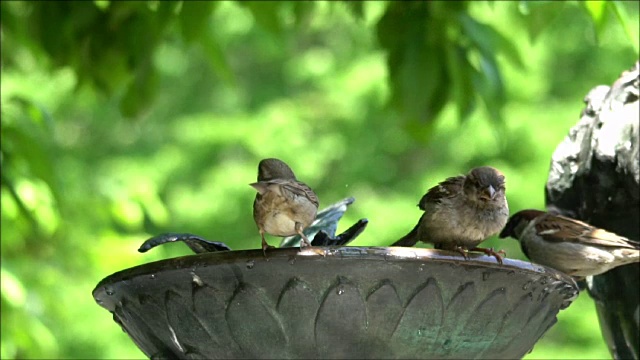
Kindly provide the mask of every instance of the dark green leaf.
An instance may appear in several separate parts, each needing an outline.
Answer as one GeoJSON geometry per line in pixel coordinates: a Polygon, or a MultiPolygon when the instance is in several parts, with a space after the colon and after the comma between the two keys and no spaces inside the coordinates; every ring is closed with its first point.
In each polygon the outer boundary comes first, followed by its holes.
{"type": "Polygon", "coordinates": [[[249,9],[258,25],[275,35],[279,36],[282,32],[282,23],[279,14],[280,7],[282,3],[275,1],[238,1],[239,4],[249,9]]]}
{"type": "MultiPolygon", "coordinates": [[[[432,79],[435,83],[437,80],[436,91],[428,98],[427,107],[425,110],[424,119],[428,122],[435,122],[435,120],[449,100],[449,98],[451,91],[451,83],[443,60],[439,69],[439,77],[432,79]]],[[[445,50],[441,50],[441,54],[443,54],[445,50]]]]}
{"type": "Polygon", "coordinates": [[[489,57],[499,51],[513,64],[523,69],[524,65],[517,48],[513,44],[510,40],[505,37],[492,27],[478,22],[466,14],[461,14],[458,18],[465,34],[482,53],[484,56],[489,57]]]}
{"type": "Polygon", "coordinates": [[[475,71],[473,77],[473,84],[484,103],[493,121],[502,122],[501,110],[504,105],[504,88],[497,64],[494,58],[481,57],[480,61],[481,71],[475,71]]]}
{"type": "Polygon", "coordinates": [[[307,23],[311,16],[313,9],[315,6],[315,2],[306,0],[304,1],[295,1],[292,3],[296,26],[300,26],[307,23]]]}
{"type": "Polygon", "coordinates": [[[152,66],[149,65],[139,68],[133,81],[128,86],[125,94],[120,104],[120,110],[123,116],[131,118],[137,117],[142,111],[146,110],[155,96],[157,91],[157,86],[158,78],[155,70],[152,66]]]}
{"type": "Polygon", "coordinates": [[[467,59],[467,51],[460,46],[448,42],[446,46],[447,64],[447,69],[452,83],[451,90],[457,106],[459,121],[464,122],[475,109],[475,102],[476,96],[472,81],[473,68],[467,59]]]}
{"type": "Polygon", "coordinates": [[[211,31],[206,31],[201,35],[200,43],[209,61],[209,63],[213,70],[226,82],[233,86],[236,82],[235,74],[231,68],[225,56],[224,52],[213,35],[211,31]]]}
{"type": "Polygon", "coordinates": [[[407,25],[405,17],[405,5],[401,2],[393,2],[389,3],[385,12],[376,25],[376,33],[378,41],[382,47],[390,51],[397,47],[405,41],[405,26],[407,25]]]}
{"type": "Polygon", "coordinates": [[[349,9],[356,19],[363,19],[364,15],[364,1],[352,0],[346,0],[342,3],[345,3],[349,9]]]}
{"type": "Polygon", "coordinates": [[[440,112],[446,103],[449,92],[449,82],[443,60],[444,49],[437,40],[444,38],[444,26],[437,25],[429,27],[431,32],[427,33],[426,21],[429,17],[428,3],[394,2],[389,4],[385,13],[377,24],[377,31],[378,39],[382,47],[387,49],[388,53],[389,80],[391,89],[391,102],[404,116],[410,122],[432,122],[440,112]]]}
{"type": "Polygon", "coordinates": [[[218,2],[208,1],[184,1],[182,9],[179,16],[180,29],[183,37],[188,44],[199,38],[205,32],[209,30],[208,26],[208,22],[218,2]]]}

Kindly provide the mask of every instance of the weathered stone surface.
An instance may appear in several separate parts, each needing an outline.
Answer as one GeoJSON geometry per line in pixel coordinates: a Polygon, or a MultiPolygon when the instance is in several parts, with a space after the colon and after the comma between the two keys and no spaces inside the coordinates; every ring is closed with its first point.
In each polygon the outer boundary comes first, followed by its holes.
{"type": "MultiPolygon", "coordinates": [[[[547,208],[635,240],[640,240],[640,156],[639,125],[640,121],[639,106],[639,63],[625,73],[611,86],[598,86],[591,90],[585,99],[586,106],[577,125],[570,130],[569,134],[557,148],[553,155],[546,190],[547,208]]],[[[588,279],[588,291],[595,300],[603,333],[614,358],[638,358],[640,343],[640,264],[636,263],[614,269],[604,274],[588,279]]]]}

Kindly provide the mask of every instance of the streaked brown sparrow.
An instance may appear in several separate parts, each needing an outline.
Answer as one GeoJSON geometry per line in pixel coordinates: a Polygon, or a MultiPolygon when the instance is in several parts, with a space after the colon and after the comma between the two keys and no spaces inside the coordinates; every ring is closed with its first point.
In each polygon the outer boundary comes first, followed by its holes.
{"type": "Polygon", "coordinates": [[[551,267],[572,276],[581,277],[596,275],[603,273],[615,267],[635,262],[640,262],[640,243],[565,216],[555,215],[539,210],[528,209],[517,212],[509,220],[500,234],[500,238],[513,237],[519,241],[523,252],[532,262],[551,267]]]}
{"type": "Polygon", "coordinates": [[[253,206],[253,216],[261,235],[263,252],[272,247],[267,244],[264,233],[284,237],[299,234],[305,246],[310,246],[310,242],[303,233],[304,228],[310,225],[315,218],[319,204],[318,198],[311,188],[302,182],[298,181],[290,167],[282,161],[274,158],[260,160],[258,168],[258,181],[250,185],[258,191],[253,206]]]}
{"type": "Polygon", "coordinates": [[[501,263],[503,258],[498,253],[491,249],[480,248],[476,246],[490,236],[495,234],[502,229],[507,221],[509,213],[507,201],[505,195],[505,176],[495,168],[487,166],[473,168],[468,174],[449,178],[428,190],[417,205],[424,213],[413,230],[391,246],[413,246],[419,241],[434,244],[435,249],[456,250],[467,259],[467,251],[481,251],[493,256],[501,263]]]}

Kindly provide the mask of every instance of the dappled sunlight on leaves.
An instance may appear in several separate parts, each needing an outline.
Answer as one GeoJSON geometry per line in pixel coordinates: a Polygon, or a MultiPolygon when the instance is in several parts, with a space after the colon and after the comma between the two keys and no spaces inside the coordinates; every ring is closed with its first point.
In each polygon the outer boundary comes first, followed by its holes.
{"type": "MultiPolygon", "coordinates": [[[[258,249],[261,240],[250,209],[256,193],[248,184],[256,180],[258,161],[269,156],[283,159],[318,195],[321,208],[349,196],[357,198],[337,227],[340,233],[361,218],[369,218],[368,228],[351,246],[386,246],[411,230],[422,213],[415,205],[430,186],[479,165],[494,165],[505,173],[511,214],[523,208],[544,208],[544,191],[552,151],[579,117],[584,96],[594,85],[609,84],[638,57],[627,36],[638,22],[638,10],[621,3],[491,2],[160,2],[99,2],[53,3],[2,2],[2,216],[2,358],[140,358],[144,356],[106,312],[95,303],[90,293],[99,280],[114,272],[149,262],[192,253],[184,244],[174,243],[140,255],[137,250],[145,239],[164,232],[188,232],[241,249],[258,249]]],[[[608,356],[600,335],[592,300],[584,295],[560,316],[558,324],[537,344],[529,358],[608,356]]],[[[515,241],[493,237],[485,245],[507,250],[508,257],[525,259],[515,241]]]]}

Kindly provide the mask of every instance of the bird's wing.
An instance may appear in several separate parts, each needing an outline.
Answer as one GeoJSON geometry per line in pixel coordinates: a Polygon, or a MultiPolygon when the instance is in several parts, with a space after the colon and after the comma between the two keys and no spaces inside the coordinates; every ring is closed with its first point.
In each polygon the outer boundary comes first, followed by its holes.
{"type": "Polygon", "coordinates": [[[562,216],[547,214],[539,218],[535,225],[536,233],[544,239],[551,242],[580,242],[590,246],[621,247],[635,249],[640,249],[640,243],[628,239],[602,229],[600,229],[580,221],[562,216]]]}
{"type": "Polygon", "coordinates": [[[443,199],[452,197],[461,192],[464,181],[465,176],[459,175],[461,176],[452,177],[448,178],[437,185],[429,189],[425,195],[421,199],[418,205],[420,209],[424,211],[427,203],[440,203],[443,199]]]}
{"type": "Polygon", "coordinates": [[[283,196],[287,197],[292,199],[297,196],[301,196],[306,198],[317,207],[319,206],[319,201],[317,196],[311,188],[304,183],[297,180],[283,179],[273,179],[266,182],[270,184],[275,184],[280,186],[283,196]]]}

